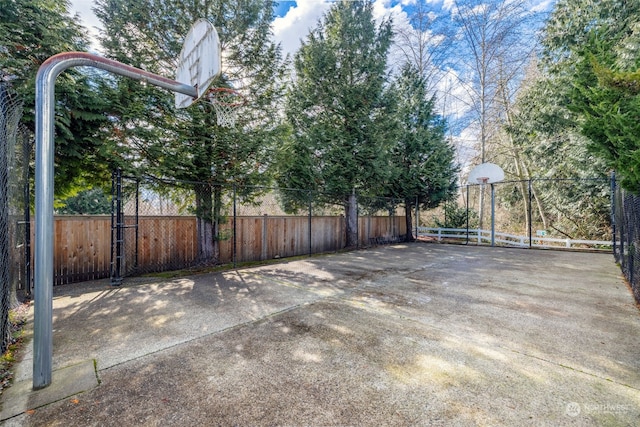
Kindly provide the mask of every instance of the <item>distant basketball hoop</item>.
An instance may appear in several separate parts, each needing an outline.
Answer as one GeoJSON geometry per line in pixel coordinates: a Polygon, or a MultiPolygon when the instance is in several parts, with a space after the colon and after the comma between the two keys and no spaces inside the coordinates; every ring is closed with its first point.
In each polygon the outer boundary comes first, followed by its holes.
{"type": "Polygon", "coordinates": [[[468,177],[468,184],[492,184],[498,182],[503,181],[505,176],[503,170],[498,165],[491,163],[482,163],[474,168],[470,173],[468,177]]]}
{"type": "Polygon", "coordinates": [[[493,184],[504,180],[504,171],[498,165],[491,163],[482,163],[474,168],[470,173],[468,177],[468,184],[481,184],[481,197],[484,192],[486,184],[490,184],[491,196],[491,246],[495,246],[495,190],[493,184]]]}

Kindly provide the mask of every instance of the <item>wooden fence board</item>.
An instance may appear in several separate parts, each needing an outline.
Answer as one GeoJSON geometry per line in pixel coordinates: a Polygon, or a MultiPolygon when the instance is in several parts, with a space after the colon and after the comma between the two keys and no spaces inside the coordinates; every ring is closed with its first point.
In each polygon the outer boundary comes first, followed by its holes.
{"type": "MultiPolygon", "coordinates": [[[[63,217],[56,217],[54,221],[54,285],[97,279],[109,276],[110,254],[110,222],[109,217],[79,217],[63,217]]],[[[34,223],[31,227],[32,233],[32,266],[35,245],[34,236],[34,223]]]]}
{"type": "MultiPolygon", "coordinates": [[[[287,257],[312,253],[330,252],[342,249],[345,243],[344,216],[316,216],[311,218],[311,231],[309,231],[309,218],[305,216],[269,216],[237,217],[235,226],[236,234],[236,261],[241,262],[287,257]]],[[[156,272],[189,267],[197,261],[198,249],[197,225],[195,217],[177,216],[139,216],[138,231],[137,261],[135,254],[135,217],[126,217],[125,222],[129,227],[125,229],[125,266],[127,271],[156,272]]],[[[55,216],[54,221],[54,285],[63,284],[109,277],[111,265],[111,216],[55,216]]],[[[406,225],[403,217],[386,217],[360,217],[358,227],[360,245],[367,246],[377,237],[389,238],[406,234],[406,225]]],[[[234,228],[233,217],[221,225],[220,262],[226,263],[234,261],[233,232],[234,228]]],[[[34,226],[31,222],[32,261],[36,243],[34,239],[34,226]]]]}

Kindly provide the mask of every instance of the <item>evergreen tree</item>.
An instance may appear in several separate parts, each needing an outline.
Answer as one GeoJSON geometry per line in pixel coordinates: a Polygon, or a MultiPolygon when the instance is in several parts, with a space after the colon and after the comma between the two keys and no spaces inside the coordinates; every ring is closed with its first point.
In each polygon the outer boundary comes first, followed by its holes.
{"type": "Polygon", "coordinates": [[[544,46],[544,65],[556,90],[553,97],[564,100],[566,114],[574,114],[579,130],[587,139],[587,148],[594,154],[605,161],[608,167],[617,170],[625,187],[636,192],[640,190],[640,170],[636,153],[640,147],[637,118],[640,113],[640,99],[637,88],[639,60],[640,34],[639,27],[640,3],[621,0],[612,0],[597,2],[586,0],[574,1],[560,0],[545,29],[543,42],[544,46]]]}
{"type": "MultiPolygon", "coordinates": [[[[373,19],[371,3],[342,1],[334,4],[317,28],[311,31],[295,56],[294,62],[296,78],[288,94],[286,113],[293,130],[292,139],[283,147],[284,161],[279,164],[279,182],[282,187],[302,189],[325,193],[327,202],[344,205],[345,209],[347,246],[357,245],[357,204],[355,194],[380,195],[389,174],[387,166],[390,129],[393,123],[386,113],[388,99],[384,95],[386,59],[392,36],[391,23],[387,19],[377,28],[373,19]]],[[[298,200],[304,204],[308,200],[298,200]]]]}
{"type": "Polygon", "coordinates": [[[104,194],[103,190],[100,188],[92,188],[94,189],[84,190],[75,195],[70,197],[63,201],[64,206],[57,209],[56,210],[58,214],[77,215],[107,215],[111,213],[111,198],[104,194]]]}
{"type": "MultiPolygon", "coordinates": [[[[46,59],[61,52],[86,50],[88,46],[86,34],[77,17],[68,15],[69,1],[23,0],[0,0],[0,79],[10,81],[23,100],[24,109],[23,122],[31,131],[35,131],[35,78],[39,67],[46,59]]],[[[103,181],[108,174],[99,130],[106,124],[105,105],[92,75],[85,70],[69,69],[56,79],[55,144],[55,191],[57,196],[61,196],[82,186],[103,181]]]]}
{"type": "Polygon", "coordinates": [[[286,68],[278,46],[274,44],[270,26],[273,16],[273,2],[269,0],[246,0],[240,1],[220,0],[202,3],[156,0],[99,0],[95,10],[105,27],[102,42],[108,55],[119,61],[167,76],[173,76],[184,37],[196,19],[205,18],[214,24],[222,41],[223,73],[212,86],[235,88],[245,97],[246,103],[240,112],[235,128],[218,127],[213,106],[203,100],[184,110],[176,111],[173,105],[173,94],[133,82],[115,78],[110,89],[113,139],[121,158],[120,163],[123,169],[136,173],[145,172],[158,176],[189,181],[196,195],[195,209],[198,220],[200,255],[203,259],[218,259],[219,224],[223,219],[223,195],[235,185],[243,191],[242,196],[250,197],[254,185],[268,183],[271,178],[268,168],[275,144],[282,139],[284,132],[277,109],[286,68]]]}
{"type": "Polygon", "coordinates": [[[584,45],[580,52],[582,59],[577,65],[573,88],[570,94],[572,102],[568,107],[579,115],[582,133],[590,139],[589,146],[594,153],[604,159],[607,165],[618,172],[623,187],[635,193],[640,193],[640,92],[640,59],[636,59],[636,63],[627,67],[623,66],[616,60],[615,47],[612,43],[614,37],[608,34],[608,29],[601,32],[594,31],[588,43],[584,45]]]}
{"type": "Polygon", "coordinates": [[[447,141],[445,135],[446,128],[444,120],[434,113],[434,98],[428,98],[425,80],[413,65],[405,64],[396,82],[398,101],[397,118],[400,125],[395,145],[392,147],[390,161],[395,174],[391,182],[391,196],[402,198],[405,204],[405,215],[408,240],[412,240],[412,208],[417,201],[423,208],[431,209],[454,196],[457,186],[457,166],[454,161],[456,151],[447,141]]]}
{"type": "Polygon", "coordinates": [[[592,140],[584,134],[582,127],[583,120],[572,95],[582,60],[579,53],[588,43],[588,29],[606,22],[608,27],[618,34],[624,19],[625,2],[560,1],[544,28],[542,43],[543,47],[540,62],[531,61],[528,73],[509,112],[504,139],[509,141],[501,155],[506,173],[521,179],[535,179],[527,189],[523,180],[519,197],[514,193],[512,202],[524,207],[520,214],[520,220],[528,218],[528,211],[532,212],[532,222],[547,230],[554,230],[563,236],[592,239],[607,235],[609,190],[606,182],[610,168],[594,148],[592,140]],[[528,191],[532,192],[530,207],[528,191]]]}
{"type": "MultiPolygon", "coordinates": [[[[505,156],[517,157],[523,173],[522,179],[534,179],[531,188],[524,181],[519,184],[527,187],[516,202],[527,209],[520,211],[518,220],[528,222],[528,213],[531,208],[533,223],[546,230],[553,229],[563,230],[563,236],[570,235],[574,238],[593,239],[601,235],[607,224],[609,193],[607,181],[608,171],[603,161],[587,149],[588,139],[580,133],[575,114],[567,110],[566,97],[557,97],[563,89],[556,87],[557,82],[541,76],[522,91],[514,105],[512,117],[506,129],[513,142],[513,154],[506,152],[505,156]],[[581,221],[561,221],[561,218],[582,218],[581,221]],[[528,207],[530,190],[532,194],[531,199],[532,206],[528,207]],[[601,177],[602,181],[594,180],[601,177]]],[[[507,168],[504,172],[516,174],[511,169],[507,168]]],[[[516,163],[504,162],[508,167],[516,163]]],[[[518,213],[515,209],[510,212],[511,215],[518,213]]]]}

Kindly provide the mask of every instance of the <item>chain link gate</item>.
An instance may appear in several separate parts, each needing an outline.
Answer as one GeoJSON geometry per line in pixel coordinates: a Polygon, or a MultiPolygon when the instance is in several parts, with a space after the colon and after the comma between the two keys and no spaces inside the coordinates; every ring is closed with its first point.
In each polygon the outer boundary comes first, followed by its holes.
{"type": "Polygon", "coordinates": [[[121,169],[116,169],[112,175],[111,208],[111,239],[110,280],[111,286],[118,286],[122,284],[123,278],[136,272],[138,267],[139,211],[139,181],[128,177],[123,177],[121,169]],[[133,201],[134,206],[134,215],[125,216],[125,209],[133,201]],[[133,244],[133,250],[128,250],[133,244]]]}
{"type": "Polygon", "coordinates": [[[9,322],[9,310],[17,305],[19,299],[31,297],[30,246],[29,187],[29,163],[31,152],[31,134],[19,123],[22,116],[22,103],[17,95],[8,84],[0,82],[0,257],[2,261],[0,269],[0,350],[3,354],[11,340],[11,332],[9,322]]]}

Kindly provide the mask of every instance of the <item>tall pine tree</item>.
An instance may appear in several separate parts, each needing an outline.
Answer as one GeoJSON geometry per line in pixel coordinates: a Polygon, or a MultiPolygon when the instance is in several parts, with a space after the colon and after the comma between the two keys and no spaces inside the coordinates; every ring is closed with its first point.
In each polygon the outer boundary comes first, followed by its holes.
{"type": "Polygon", "coordinates": [[[396,142],[391,151],[390,164],[395,174],[391,181],[390,196],[401,198],[404,202],[407,233],[407,239],[412,241],[412,207],[417,203],[427,209],[433,208],[454,196],[457,186],[457,175],[458,169],[455,163],[455,150],[445,137],[446,128],[444,120],[434,112],[434,98],[428,98],[425,79],[414,65],[407,63],[403,68],[394,86],[398,99],[398,106],[396,114],[399,125],[396,142]]]}
{"type": "MultiPolygon", "coordinates": [[[[85,31],[80,24],[78,18],[69,15],[69,1],[23,0],[0,0],[0,80],[9,81],[22,98],[24,107],[23,122],[31,131],[35,131],[35,77],[40,65],[51,56],[62,52],[87,50],[88,42],[85,31]]],[[[105,163],[100,130],[106,123],[105,106],[92,74],[80,69],[72,69],[64,72],[56,79],[55,144],[55,196],[62,196],[80,187],[103,182],[108,173],[105,163]]]]}
{"type": "Polygon", "coordinates": [[[296,78],[288,94],[286,112],[293,129],[292,140],[283,148],[285,161],[279,165],[279,182],[282,187],[306,189],[324,193],[328,202],[343,205],[345,209],[347,246],[357,245],[357,204],[355,194],[379,195],[388,176],[387,160],[389,143],[389,119],[387,115],[384,95],[386,60],[392,37],[391,22],[386,19],[378,28],[372,17],[372,3],[342,1],[334,4],[317,28],[310,32],[294,59],[296,78]]]}
{"type": "MultiPolygon", "coordinates": [[[[212,86],[235,88],[245,97],[246,103],[240,112],[235,128],[218,127],[212,105],[201,101],[186,109],[177,112],[173,106],[173,94],[117,78],[111,87],[113,138],[121,158],[120,163],[136,172],[144,171],[162,177],[191,181],[196,194],[195,209],[198,218],[199,252],[202,259],[218,259],[219,226],[223,218],[223,196],[235,185],[243,189],[268,182],[271,176],[267,170],[275,144],[282,139],[283,130],[277,112],[286,68],[278,46],[273,42],[271,23],[273,16],[273,2],[269,0],[191,2],[156,0],[99,0],[95,11],[105,26],[102,43],[108,55],[122,62],[168,76],[173,76],[184,37],[196,19],[205,18],[214,24],[220,36],[223,60],[223,74],[212,86]]],[[[243,194],[248,197],[250,189],[243,194]]]]}
{"type": "Polygon", "coordinates": [[[566,115],[571,115],[582,134],[588,138],[587,147],[590,152],[606,162],[607,167],[617,170],[625,187],[636,192],[640,190],[640,171],[637,154],[639,146],[637,116],[640,112],[640,97],[637,90],[640,61],[637,53],[640,46],[640,32],[639,27],[640,3],[635,1],[615,0],[596,2],[589,0],[559,0],[544,30],[543,47],[543,65],[554,90],[552,98],[562,100],[566,115]]]}

